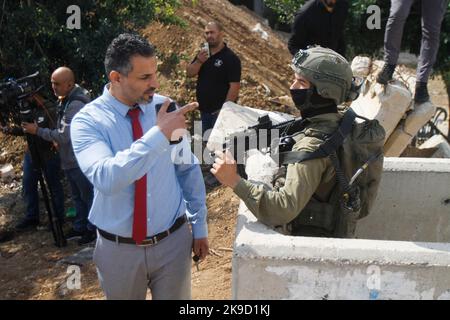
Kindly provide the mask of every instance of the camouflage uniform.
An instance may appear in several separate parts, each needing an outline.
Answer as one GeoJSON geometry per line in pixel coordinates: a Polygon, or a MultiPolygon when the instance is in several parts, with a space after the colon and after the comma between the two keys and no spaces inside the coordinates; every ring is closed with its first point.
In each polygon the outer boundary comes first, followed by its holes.
{"type": "MultiPolygon", "coordinates": [[[[245,203],[248,209],[263,223],[274,226],[287,224],[295,219],[300,213],[309,216],[306,212],[301,212],[307,207],[314,206],[314,202],[322,202],[327,201],[335,184],[335,170],[329,158],[320,158],[287,165],[285,185],[278,189],[269,190],[261,185],[254,184],[244,179],[240,180],[234,191],[245,203]]],[[[310,122],[303,131],[293,138],[297,141],[292,151],[303,151],[314,152],[323,141],[321,138],[325,135],[333,133],[339,125],[341,115],[337,113],[328,113],[309,118],[310,122]]],[[[314,226],[297,226],[293,232],[308,235],[327,236],[328,232],[322,227],[314,226]]]]}
{"type": "MultiPolygon", "coordinates": [[[[356,217],[339,215],[339,200],[336,196],[336,174],[334,166],[329,157],[323,157],[287,165],[285,182],[282,187],[269,190],[261,185],[256,185],[241,178],[234,191],[245,203],[249,210],[263,223],[274,226],[287,224],[292,235],[317,236],[346,236],[354,231],[355,223],[346,221],[348,217],[355,221],[356,217]]],[[[337,111],[336,106],[344,102],[356,99],[358,89],[355,84],[350,66],[346,59],[330,49],[315,47],[299,51],[295,56],[291,65],[294,72],[310,82],[310,88],[298,89],[291,89],[294,102],[308,122],[305,128],[293,137],[296,142],[292,151],[315,152],[328,136],[336,131],[340,124],[342,117],[337,111]],[[302,93],[302,99],[297,99],[295,95],[302,93]]]]}

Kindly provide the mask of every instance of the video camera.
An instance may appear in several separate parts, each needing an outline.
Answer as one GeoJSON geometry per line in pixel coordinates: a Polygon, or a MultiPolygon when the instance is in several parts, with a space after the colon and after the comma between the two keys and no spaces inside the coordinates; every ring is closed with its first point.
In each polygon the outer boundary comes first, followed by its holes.
{"type": "Polygon", "coordinates": [[[38,79],[39,72],[34,72],[36,73],[17,79],[13,78],[9,78],[5,81],[0,83],[0,122],[5,125],[7,122],[12,121],[16,124],[20,124],[20,122],[33,122],[32,108],[35,104],[25,103],[25,99],[40,91],[43,87],[43,85],[39,85],[39,77],[38,79]],[[19,114],[16,109],[17,105],[19,108],[19,114]]]}
{"type": "MultiPolygon", "coordinates": [[[[44,86],[39,84],[38,72],[35,73],[18,79],[10,78],[0,84],[0,124],[5,125],[12,121],[16,126],[20,126],[21,122],[35,122],[35,109],[40,103],[43,107],[43,98],[37,94],[44,86]]],[[[67,244],[62,228],[61,222],[55,215],[55,211],[54,202],[50,200],[47,188],[48,183],[45,176],[42,171],[45,163],[45,158],[42,153],[42,142],[51,143],[43,140],[37,136],[26,133],[25,135],[27,143],[31,156],[33,165],[33,169],[38,178],[48,215],[49,222],[55,243],[56,247],[63,247],[67,244]]]]}

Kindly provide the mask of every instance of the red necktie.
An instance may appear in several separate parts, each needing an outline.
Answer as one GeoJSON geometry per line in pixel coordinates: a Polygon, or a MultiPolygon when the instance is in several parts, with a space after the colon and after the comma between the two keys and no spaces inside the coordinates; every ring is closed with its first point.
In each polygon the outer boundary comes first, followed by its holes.
{"type": "MultiPolygon", "coordinates": [[[[146,238],[147,234],[147,220],[146,222],[147,214],[146,215],[147,207],[147,182],[146,175],[145,175],[135,182],[134,210],[133,225],[132,237],[138,245],[146,238]]],[[[140,109],[141,108],[137,107],[129,110],[128,113],[132,121],[133,139],[136,140],[142,137],[143,133],[139,120],[140,109]]]]}

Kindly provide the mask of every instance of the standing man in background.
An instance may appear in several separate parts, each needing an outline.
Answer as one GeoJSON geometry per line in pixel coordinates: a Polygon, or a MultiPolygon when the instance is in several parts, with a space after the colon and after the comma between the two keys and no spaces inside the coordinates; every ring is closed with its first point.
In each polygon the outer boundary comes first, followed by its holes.
{"type": "Polygon", "coordinates": [[[56,97],[58,97],[58,114],[57,129],[39,127],[34,123],[23,123],[23,127],[27,133],[34,134],[47,141],[56,143],[61,157],[61,166],[71,186],[72,196],[76,211],[76,216],[72,228],[66,235],[66,239],[81,237],[78,242],[79,246],[93,241],[96,237],[95,227],[89,223],[88,218],[89,211],[91,207],[93,198],[93,187],[82,172],[75,157],[72,146],[70,134],[70,125],[73,118],[87,103],[91,101],[88,91],[75,83],[75,77],[73,71],[67,67],[59,67],[51,74],[51,80],[52,88],[56,97]]]}
{"type": "Polygon", "coordinates": [[[317,45],[334,50],[345,57],[346,48],[344,38],[345,22],[348,14],[349,6],[347,0],[310,0],[302,6],[296,15],[292,28],[292,34],[288,42],[288,49],[293,56],[301,49],[305,50],[308,46],[317,45]]]}
{"type": "Polygon", "coordinates": [[[198,76],[196,90],[196,94],[202,121],[202,135],[206,131],[213,128],[221,108],[226,101],[236,102],[238,98],[240,88],[241,70],[241,62],[238,56],[229,48],[223,39],[224,35],[222,26],[218,22],[214,21],[206,24],[204,37],[209,47],[209,53],[207,48],[202,49],[191,63],[187,67],[187,76],[190,77],[198,76]]]}
{"type": "MultiPolygon", "coordinates": [[[[416,103],[424,103],[430,99],[427,87],[427,83],[437,56],[439,46],[440,30],[441,26],[448,2],[448,0],[423,0],[421,5],[422,7],[422,36],[419,59],[416,74],[416,82],[414,99],[416,103]]],[[[391,0],[391,5],[389,18],[386,26],[384,42],[384,59],[385,63],[382,70],[377,77],[377,82],[381,84],[385,85],[390,81],[395,70],[400,51],[404,25],[409,14],[414,0],[391,0]]]]}

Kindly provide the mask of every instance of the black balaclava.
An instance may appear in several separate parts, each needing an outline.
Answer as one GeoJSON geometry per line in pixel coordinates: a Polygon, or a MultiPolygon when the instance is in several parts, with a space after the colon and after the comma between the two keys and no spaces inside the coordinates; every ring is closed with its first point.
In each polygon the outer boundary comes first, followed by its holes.
{"type": "Polygon", "coordinates": [[[309,118],[320,114],[329,113],[337,113],[337,106],[334,100],[330,99],[324,98],[318,94],[316,89],[313,85],[313,87],[306,89],[292,89],[290,90],[293,101],[295,105],[300,111],[303,118],[309,118]]]}

